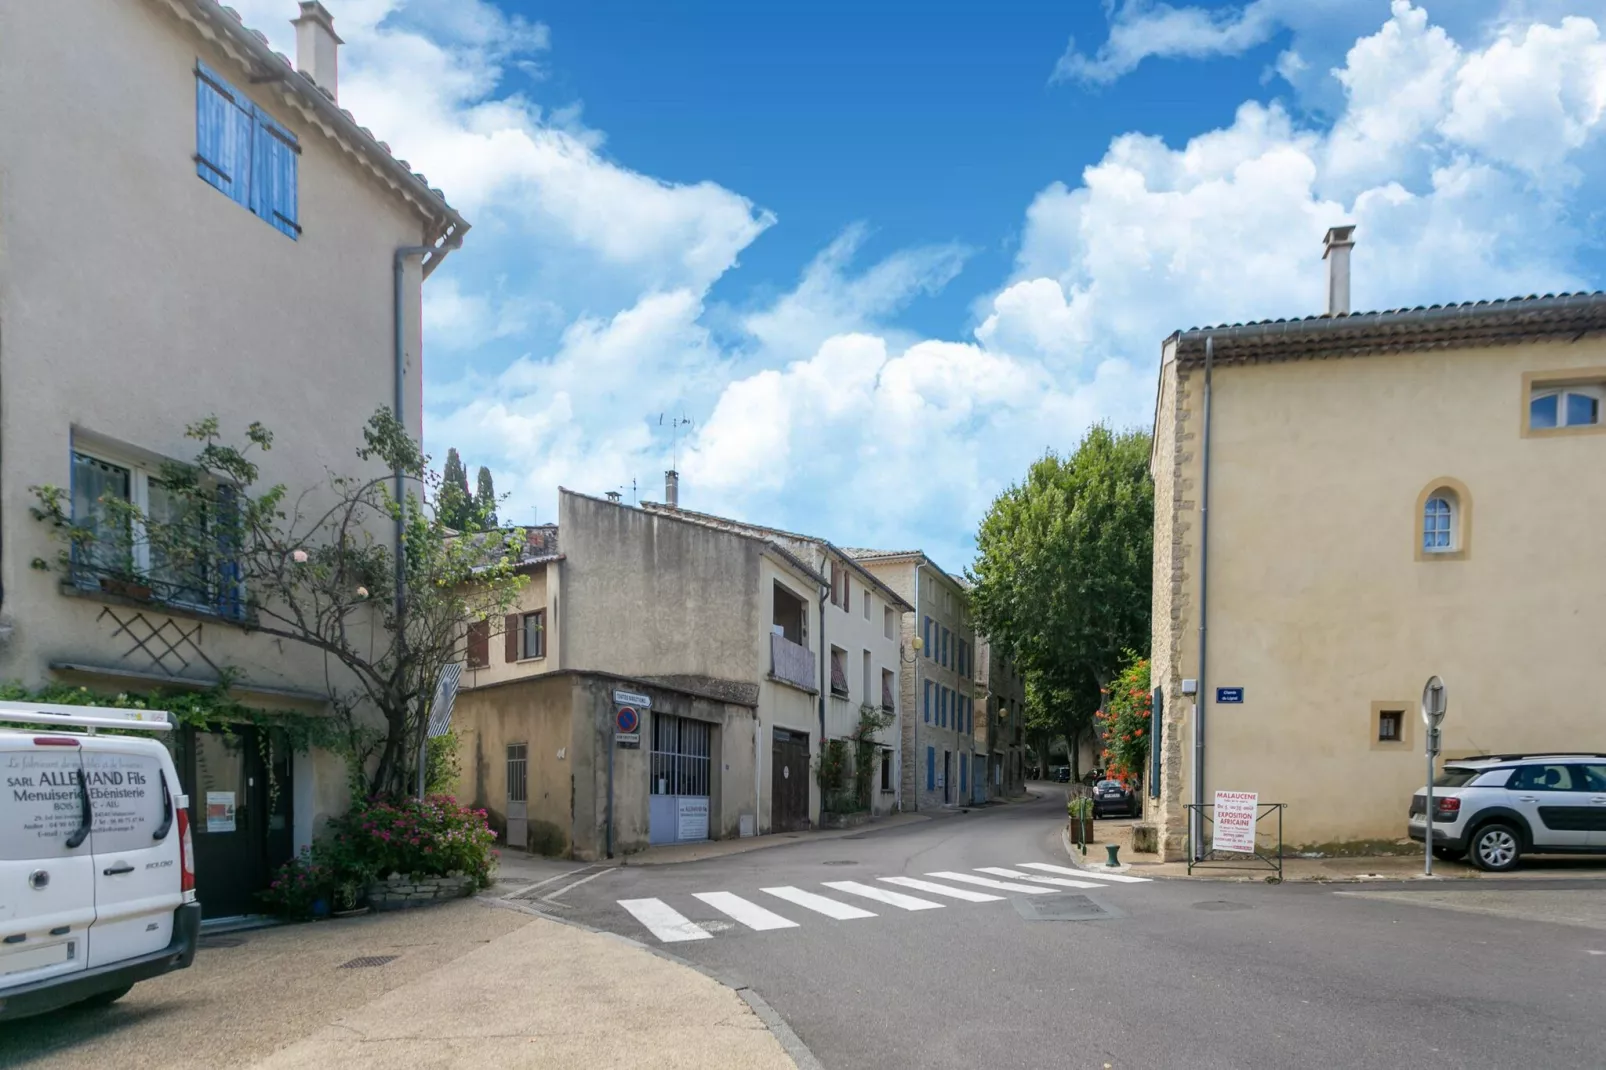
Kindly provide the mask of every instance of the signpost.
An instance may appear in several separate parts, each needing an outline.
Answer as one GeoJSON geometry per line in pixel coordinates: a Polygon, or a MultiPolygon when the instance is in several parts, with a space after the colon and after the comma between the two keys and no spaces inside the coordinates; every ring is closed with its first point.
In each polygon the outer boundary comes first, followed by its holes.
{"type": "Polygon", "coordinates": [[[642,712],[651,710],[651,698],[647,695],[615,688],[612,694],[615,721],[613,743],[608,749],[606,837],[605,845],[607,858],[613,858],[614,800],[614,754],[620,748],[639,749],[642,716],[642,712]]]}
{"type": "Polygon", "coordinates": [[[1213,850],[1254,854],[1256,850],[1256,826],[1258,818],[1258,793],[1217,790],[1215,794],[1212,845],[1213,850]]]}
{"type": "Polygon", "coordinates": [[[1439,751],[1440,727],[1447,708],[1447,690],[1442,680],[1436,675],[1429,678],[1423,690],[1421,710],[1425,731],[1426,770],[1427,774],[1424,820],[1425,865],[1424,873],[1427,877],[1432,875],[1434,825],[1434,760],[1439,751]]]}

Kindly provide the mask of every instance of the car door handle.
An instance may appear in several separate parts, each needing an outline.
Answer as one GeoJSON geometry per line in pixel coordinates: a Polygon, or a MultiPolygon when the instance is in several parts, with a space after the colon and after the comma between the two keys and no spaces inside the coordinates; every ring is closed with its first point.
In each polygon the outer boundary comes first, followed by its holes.
{"type": "Polygon", "coordinates": [[[1536,796],[1521,796],[1517,798],[1519,802],[1532,803],[1540,801],[1536,796]]]}
{"type": "Polygon", "coordinates": [[[120,865],[103,870],[103,875],[110,876],[126,874],[134,871],[135,867],[127,863],[118,864],[120,865]]]}

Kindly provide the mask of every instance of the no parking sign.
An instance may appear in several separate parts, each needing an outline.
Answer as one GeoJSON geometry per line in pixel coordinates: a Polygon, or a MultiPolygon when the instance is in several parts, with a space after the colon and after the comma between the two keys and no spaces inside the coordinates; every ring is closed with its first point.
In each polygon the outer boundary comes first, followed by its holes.
{"type": "Polygon", "coordinates": [[[617,690],[613,694],[616,707],[615,744],[622,747],[640,747],[641,711],[651,708],[650,696],[617,690]]]}

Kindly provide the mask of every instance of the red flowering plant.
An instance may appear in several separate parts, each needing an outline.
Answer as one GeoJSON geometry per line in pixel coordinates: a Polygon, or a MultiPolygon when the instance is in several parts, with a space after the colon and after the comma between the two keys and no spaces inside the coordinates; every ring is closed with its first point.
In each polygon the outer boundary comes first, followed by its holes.
{"type": "Polygon", "coordinates": [[[336,880],[330,865],[315,857],[313,850],[306,850],[276,870],[268,888],[258,893],[259,898],[270,913],[293,918],[308,918],[314,914],[314,904],[320,900],[328,901],[336,880]]]}
{"type": "Polygon", "coordinates": [[[473,878],[479,887],[489,887],[497,856],[492,847],[497,834],[488,826],[486,811],[462,806],[450,795],[434,795],[422,800],[371,800],[357,803],[344,815],[330,824],[329,848],[346,865],[379,880],[394,874],[423,877],[464,875],[473,878]]]}
{"type": "Polygon", "coordinates": [[[1107,778],[1119,781],[1125,787],[1134,788],[1141,780],[1147,765],[1150,747],[1152,696],[1150,688],[1150,668],[1148,659],[1129,652],[1124,666],[1110,685],[1104,697],[1103,709],[1097,714],[1098,729],[1104,743],[1103,757],[1107,778]]]}

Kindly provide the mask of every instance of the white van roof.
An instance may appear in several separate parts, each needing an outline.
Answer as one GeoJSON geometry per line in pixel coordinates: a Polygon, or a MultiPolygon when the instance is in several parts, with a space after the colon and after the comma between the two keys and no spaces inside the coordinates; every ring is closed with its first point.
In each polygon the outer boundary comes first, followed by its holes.
{"type": "Polygon", "coordinates": [[[65,705],[5,701],[0,703],[0,723],[10,723],[71,728],[108,728],[157,732],[169,732],[174,728],[168,711],[109,707],[65,705]]]}

